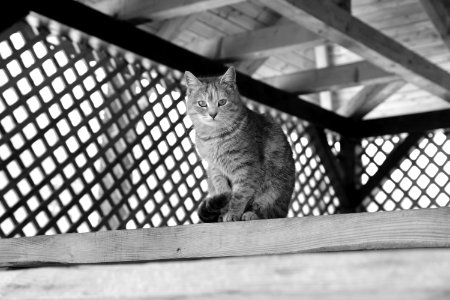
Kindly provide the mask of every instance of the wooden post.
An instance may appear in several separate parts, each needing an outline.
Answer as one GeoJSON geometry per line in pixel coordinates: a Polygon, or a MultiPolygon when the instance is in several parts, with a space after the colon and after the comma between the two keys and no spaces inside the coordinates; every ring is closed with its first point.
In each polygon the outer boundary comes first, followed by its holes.
{"type": "Polygon", "coordinates": [[[358,206],[362,203],[362,198],[358,196],[357,190],[360,186],[361,182],[360,175],[360,171],[362,167],[360,154],[361,150],[361,139],[349,138],[341,135],[340,146],[339,161],[343,171],[343,187],[349,201],[341,203],[341,207],[340,212],[345,213],[350,213],[357,212],[358,206]]]}

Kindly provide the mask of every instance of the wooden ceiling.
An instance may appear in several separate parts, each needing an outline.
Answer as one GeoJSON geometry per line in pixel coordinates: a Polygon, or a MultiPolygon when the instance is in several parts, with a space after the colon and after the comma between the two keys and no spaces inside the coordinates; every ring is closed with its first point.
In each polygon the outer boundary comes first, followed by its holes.
{"type": "Polygon", "coordinates": [[[281,89],[298,94],[304,99],[348,117],[361,118],[377,118],[446,109],[450,108],[450,25],[450,3],[446,0],[352,0],[350,13],[344,8],[349,5],[348,0],[147,0],[77,0],[82,3],[114,17],[131,23],[143,30],[161,37],[189,50],[237,67],[242,72],[281,89]]]}

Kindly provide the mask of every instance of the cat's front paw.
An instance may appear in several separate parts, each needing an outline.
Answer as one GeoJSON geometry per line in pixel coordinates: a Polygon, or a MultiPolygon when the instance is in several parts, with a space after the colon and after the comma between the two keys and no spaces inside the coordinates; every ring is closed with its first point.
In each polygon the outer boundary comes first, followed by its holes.
{"type": "Polygon", "coordinates": [[[222,221],[225,222],[233,222],[240,221],[242,216],[242,214],[230,211],[228,211],[228,212],[221,216],[222,221]]]}
{"type": "Polygon", "coordinates": [[[242,216],[241,220],[244,221],[257,220],[261,218],[254,212],[252,211],[248,211],[246,212],[242,215],[242,216]]]}

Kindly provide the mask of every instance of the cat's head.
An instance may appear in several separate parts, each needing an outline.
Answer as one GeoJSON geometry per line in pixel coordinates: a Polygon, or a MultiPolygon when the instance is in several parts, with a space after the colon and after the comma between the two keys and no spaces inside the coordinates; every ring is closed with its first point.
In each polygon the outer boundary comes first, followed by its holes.
{"type": "Polygon", "coordinates": [[[238,117],[238,113],[242,110],[242,103],[236,85],[236,75],[234,67],[230,67],[222,76],[205,78],[198,78],[188,71],[185,72],[185,79],[187,90],[186,98],[187,112],[194,124],[202,124],[214,127],[219,126],[228,125],[238,117]]]}

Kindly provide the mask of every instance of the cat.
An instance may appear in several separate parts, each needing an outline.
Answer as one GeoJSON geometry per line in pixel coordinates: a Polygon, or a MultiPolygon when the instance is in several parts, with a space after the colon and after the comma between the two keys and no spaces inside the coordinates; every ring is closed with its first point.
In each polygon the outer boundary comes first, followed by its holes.
{"type": "Polygon", "coordinates": [[[230,67],[222,76],[199,79],[190,72],[186,70],[184,77],[187,89],[186,94],[187,114],[191,120],[195,131],[195,142],[198,153],[208,163],[207,176],[209,197],[202,201],[197,211],[199,218],[202,222],[218,222],[241,221],[286,217],[289,209],[295,178],[295,169],[292,150],[280,126],[269,116],[259,114],[249,109],[242,101],[236,85],[236,73],[234,67],[230,67]]]}

